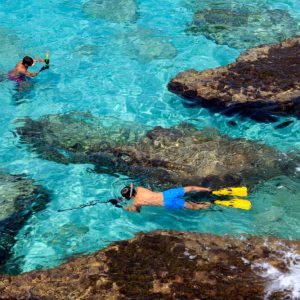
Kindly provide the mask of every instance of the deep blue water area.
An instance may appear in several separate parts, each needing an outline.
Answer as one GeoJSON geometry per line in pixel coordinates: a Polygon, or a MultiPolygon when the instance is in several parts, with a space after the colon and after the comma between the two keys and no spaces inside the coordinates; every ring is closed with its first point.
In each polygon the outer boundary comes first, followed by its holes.
{"type": "MultiPolygon", "coordinates": [[[[179,72],[191,68],[199,70],[216,67],[233,62],[244,49],[231,47],[201,35],[190,34],[185,30],[192,21],[194,12],[218,4],[217,1],[170,0],[160,1],[149,0],[123,1],[113,7],[118,1],[96,0],[92,1],[42,0],[15,1],[2,0],[0,4],[0,77],[8,71],[25,55],[44,57],[46,51],[50,52],[51,68],[30,81],[32,86],[20,92],[12,81],[1,81],[0,108],[0,167],[7,172],[27,174],[51,192],[51,201],[45,210],[35,214],[18,234],[13,256],[9,264],[21,263],[23,271],[53,266],[61,263],[66,258],[77,253],[88,253],[101,248],[116,240],[131,238],[135,233],[161,229],[207,232],[219,234],[232,234],[249,233],[259,235],[270,235],[290,239],[300,239],[300,183],[297,168],[293,177],[276,177],[257,186],[249,198],[253,204],[252,211],[224,208],[220,211],[169,211],[162,208],[145,208],[141,214],[129,213],[106,204],[101,204],[72,211],[58,212],[59,209],[78,206],[94,200],[105,200],[116,196],[121,187],[131,179],[122,176],[116,177],[88,171],[94,166],[76,164],[64,165],[41,159],[18,142],[18,138],[13,134],[16,119],[27,116],[36,119],[44,115],[75,111],[90,112],[96,116],[108,116],[153,127],[158,125],[168,127],[187,121],[200,128],[213,127],[232,137],[242,137],[272,146],[281,151],[298,151],[300,144],[300,121],[293,117],[279,117],[276,122],[266,123],[236,116],[228,117],[219,113],[212,113],[206,109],[188,102],[169,92],[166,86],[169,80],[179,72]],[[287,121],[294,121],[282,128],[277,126],[287,121]],[[101,3],[101,14],[96,14],[98,4],[101,3]]],[[[278,9],[289,14],[295,24],[300,24],[300,2],[296,0],[256,0],[250,1],[222,1],[232,6],[250,10],[261,6],[264,10],[278,9]]],[[[32,69],[37,70],[41,67],[36,65],[32,69]]],[[[266,28],[257,28],[258,32],[266,28]]]]}

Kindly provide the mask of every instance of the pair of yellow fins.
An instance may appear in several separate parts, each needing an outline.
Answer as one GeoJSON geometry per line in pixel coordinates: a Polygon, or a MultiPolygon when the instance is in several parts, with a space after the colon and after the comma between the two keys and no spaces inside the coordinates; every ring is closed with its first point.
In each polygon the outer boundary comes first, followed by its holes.
{"type": "MultiPolygon", "coordinates": [[[[247,197],[248,195],[248,191],[247,187],[243,186],[241,187],[233,187],[212,191],[212,194],[216,196],[230,196],[243,197],[247,197]]],[[[214,203],[220,205],[227,206],[240,209],[249,210],[251,209],[251,203],[249,200],[236,198],[231,198],[233,199],[221,200],[215,200],[214,203]]]]}

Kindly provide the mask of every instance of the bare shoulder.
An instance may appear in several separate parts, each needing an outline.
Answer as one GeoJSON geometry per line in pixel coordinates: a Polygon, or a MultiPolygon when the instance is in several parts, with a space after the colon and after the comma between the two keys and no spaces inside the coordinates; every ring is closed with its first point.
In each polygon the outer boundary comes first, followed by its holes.
{"type": "Polygon", "coordinates": [[[150,190],[140,186],[139,185],[136,189],[137,192],[143,192],[150,191],[150,190]]]}
{"type": "Polygon", "coordinates": [[[16,68],[15,69],[20,72],[26,72],[27,71],[24,65],[20,62],[16,65],[16,68]]]}

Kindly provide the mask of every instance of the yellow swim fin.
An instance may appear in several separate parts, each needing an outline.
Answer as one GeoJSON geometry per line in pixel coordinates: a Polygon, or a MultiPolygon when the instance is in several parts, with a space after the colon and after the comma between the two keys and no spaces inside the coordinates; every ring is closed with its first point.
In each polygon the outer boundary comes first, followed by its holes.
{"type": "Polygon", "coordinates": [[[214,191],[212,191],[212,194],[218,196],[225,196],[229,195],[234,196],[244,197],[248,196],[248,192],[247,187],[243,186],[241,187],[234,187],[226,188],[214,191]]]}
{"type": "Polygon", "coordinates": [[[251,202],[248,200],[241,199],[235,198],[236,199],[224,200],[218,200],[214,201],[214,205],[215,204],[237,208],[246,210],[250,210],[251,208],[251,202]]]}

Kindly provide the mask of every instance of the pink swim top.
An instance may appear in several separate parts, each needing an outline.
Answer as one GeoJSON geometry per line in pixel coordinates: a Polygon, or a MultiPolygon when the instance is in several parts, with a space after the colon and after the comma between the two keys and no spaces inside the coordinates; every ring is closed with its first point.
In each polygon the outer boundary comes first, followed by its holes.
{"type": "Polygon", "coordinates": [[[14,81],[18,83],[20,83],[24,81],[25,81],[25,76],[24,74],[20,74],[18,77],[14,75],[16,74],[13,73],[13,70],[12,70],[8,72],[8,79],[14,81]]]}

